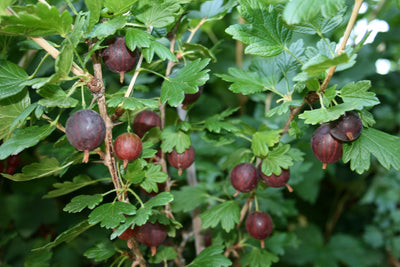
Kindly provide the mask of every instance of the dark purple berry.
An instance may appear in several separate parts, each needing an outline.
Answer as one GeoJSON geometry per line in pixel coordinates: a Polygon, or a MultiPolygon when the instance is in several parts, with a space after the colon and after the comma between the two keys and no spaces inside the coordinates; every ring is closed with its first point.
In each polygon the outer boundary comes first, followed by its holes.
{"type": "Polygon", "coordinates": [[[258,167],[258,171],[261,179],[265,184],[271,187],[277,187],[275,188],[286,186],[291,193],[293,190],[287,183],[290,177],[290,170],[288,169],[282,169],[282,171],[280,175],[276,175],[273,173],[269,176],[264,174],[261,169],[261,163],[258,167]]]}
{"type": "Polygon", "coordinates": [[[187,168],[194,162],[195,158],[195,153],[194,148],[191,146],[182,153],[177,153],[175,148],[174,147],[173,151],[167,154],[168,161],[174,168],[178,169],[178,175],[182,175],[182,169],[186,169],[187,168]]]}
{"type": "Polygon", "coordinates": [[[155,127],[160,127],[161,125],[161,119],[159,115],[155,112],[154,111],[144,110],[146,111],[139,112],[136,116],[133,122],[133,130],[141,139],[145,134],[146,132],[155,127]]]}
{"type": "Polygon", "coordinates": [[[313,135],[311,140],[311,144],[312,150],[317,159],[323,163],[323,169],[326,169],[327,164],[337,162],[342,156],[342,142],[332,137],[330,133],[330,128],[329,124],[323,124],[315,131],[313,135]]]}
{"type": "Polygon", "coordinates": [[[360,117],[357,112],[353,111],[347,112],[338,119],[330,123],[330,134],[335,138],[343,142],[356,140],[361,134],[363,128],[362,121],[360,117]]]}
{"type": "Polygon", "coordinates": [[[230,176],[230,180],[232,185],[237,191],[235,195],[236,195],[240,192],[249,192],[256,188],[258,183],[258,174],[256,169],[254,165],[250,163],[240,163],[235,166],[231,171],[230,176]]]}
{"type": "Polygon", "coordinates": [[[251,236],[256,239],[261,240],[261,247],[263,248],[265,247],[263,239],[267,238],[271,233],[273,229],[273,222],[269,214],[268,214],[264,212],[257,211],[248,215],[247,219],[246,220],[246,229],[250,236],[251,236]]]}
{"type": "Polygon", "coordinates": [[[124,73],[128,72],[132,70],[136,67],[137,61],[139,56],[137,50],[133,51],[128,49],[125,43],[125,39],[123,36],[119,36],[112,39],[108,47],[104,49],[102,53],[102,57],[103,61],[107,68],[113,72],[120,74],[120,81],[122,84],[124,77],[124,73]]]}
{"type": "Polygon", "coordinates": [[[135,226],[134,230],[136,238],[140,242],[144,245],[148,246],[151,248],[152,256],[154,256],[156,252],[156,248],[163,243],[167,236],[167,227],[164,225],[157,222],[156,223],[152,223],[148,221],[143,225],[139,226],[135,226]]]}
{"type": "Polygon", "coordinates": [[[185,109],[188,107],[186,106],[195,102],[199,99],[201,95],[203,90],[203,86],[199,86],[199,91],[193,94],[185,94],[184,100],[183,100],[182,104],[182,108],[185,109]]]}
{"type": "Polygon", "coordinates": [[[89,151],[100,146],[104,140],[106,131],[106,127],[104,121],[100,115],[96,112],[88,109],[83,109],[85,110],[80,110],[72,114],[67,120],[65,129],[67,138],[70,143],[77,149],[86,153],[83,160],[84,163],[88,162],[89,151]]]}
{"type": "Polygon", "coordinates": [[[7,165],[9,166],[18,167],[20,163],[20,159],[19,155],[12,155],[7,158],[7,165]]]}
{"type": "Polygon", "coordinates": [[[114,148],[116,156],[120,159],[123,160],[123,165],[125,169],[127,165],[127,163],[136,160],[140,155],[142,152],[142,142],[140,138],[140,137],[133,133],[123,133],[116,138],[114,142],[114,148]]]}

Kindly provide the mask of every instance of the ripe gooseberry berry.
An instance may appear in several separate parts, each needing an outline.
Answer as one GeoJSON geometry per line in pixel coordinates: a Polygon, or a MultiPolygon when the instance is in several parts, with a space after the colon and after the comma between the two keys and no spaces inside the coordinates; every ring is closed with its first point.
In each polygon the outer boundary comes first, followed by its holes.
{"type": "Polygon", "coordinates": [[[159,115],[156,112],[148,110],[146,110],[139,112],[135,117],[133,123],[133,130],[141,139],[145,134],[146,132],[155,127],[160,127],[161,125],[161,119],[159,115]]]}
{"type": "Polygon", "coordinates": [[[195,152],[193,146],[191,146],[183,152],[181,153],[177,153],[176,149],[174,147],[173,151],[167,154],[168,161],[174,168],[178,169],[178,175],[180,176],[182,173],[182,169],[186,169],[187,168],[194,162],[195,158],[195,152]]]}
{"type": "Polygon", "coordinates": [[[123,133],[116,138],[114,142],[114,148],[116,156],[120,159],[123,160],[123,167],[126,168],[128,163],[135,160],[139,157],[142,152],[142,142],[140,138],[140,137],[133,133],[123,133]]]}
{"type": "Polygon", "coordinates": [[[135,226],[134,228],[135,236],[139,242],[140,242],[144,245],[149,246],[151,250],[151,254],[153,257],[156,253],[157,246],[158,246],[162,243],[163,243],[167,236],[167,227],[164,225],[157,222],[153,223],[152,223],[148,221],[146,223],[140,226],[135,226]]]}
{"type": "Polygon", "coordinates": [[[246,229],[250,236],[261,241],[261,247],[265,249],[265,246],[264,239],[268,237],[271,233],[273,229],[273,222],[269,214],[259,211],[255,211],[248,215],[245,225],[246,225],[246,229]]]}
{"type": "Polygon", "coordinates": [[[363,128],[362,121],[360,117],[357,112],[353,111],[348,111],[338,119],[334,121],[330,122],[330,134],[335,138],[339,140],[344,142],[356,140],[361,134],[363,128]]]}
{"type": "Polygon", "coordinates": [[[241,192],[246,193],[244,192],[249,192],[256,188],[258,183],[258,174],[256,169],[254,165],[250,163],[238,163],[231,171],[230,175],[230,179],[232,186],[238,191],[233,195],[236,196],[241,192]]]}
{"type": "Polygon", "coordinates": [[[312,150],[317,159],[323,163],[322,169],[326,169],[327,164],[337,162],[342,156],[342,142],[332,137],[330,133],[330,128],[329,124],[323,124],[315,131],[311,139],[311,144],[312,150]]]}
{"type": "Polygon", "coordinates": [[[290,192],[294,191],[293,190],[291,186],[287,184],[288,181],[290,177],[290,170],[288,169],[281,169],[281,174],[277,175],[276,176],[273,172],[271,175],[267,175],[262,172],[261,167],[261,163],[258,167],[258,171],[261,179],[265,184],[271,187],[279,188],[280,187],[286,186],[289,191],[290,192]]]}

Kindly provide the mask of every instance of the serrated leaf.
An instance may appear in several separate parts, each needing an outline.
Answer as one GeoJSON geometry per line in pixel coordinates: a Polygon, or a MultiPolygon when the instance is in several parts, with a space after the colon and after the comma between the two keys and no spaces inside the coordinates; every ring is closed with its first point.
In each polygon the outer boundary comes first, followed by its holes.
{"type": "Polygon", "coordinates": [[[125,38],[126,46],[132,51],[133,51],[138,47],[145,48],[150,46],[151,44],[155,39],[154,37],[145,31],[135,28],[128,28],[126,32],[125,38]]]}
{"type": "Polygon", "coordinates": [[[95,25],[90,33],[88,33],[86,37],[90,38],[94,38],[103,39],[111,35],[115,34],[116,31],[123,28],[125,26],[126,22],[126,17],[124,16],[119,16],[107,21],[95,25]]]}
{"type": "Polygon", "coordinates": [[[146,5],[136,12],[136,18],[147,26],[151,26],[157,28],[162,28],[168,26],[174,22],[178,16],[179,17],[183,10],[182,9],[178,1],[155,0],[150,4],[146,5]]]}
{"type": "Polygon", "coordinates": [[[25,88],[24,82],[28,79],[28,75],[22,68],[15,64],[11,62],[7,61],[0,61],[0,100],[1,100],[19,93],[25,88]]]}
{"type": "Polygon", "coordinates": [[[167,128],[164,128],[160,136],[162,140],[164,140],[162,144],[161,143],[161,148],[163,152],[168,153],[172,152],[174,148],[176,149],[177,153],[182,153],[191,146],[191,141],[190,136],[185,133],[181,131],[179,131],[175,132],[174,129],[170,127],[165,127],[167,128]]]}
{"type": "Polygon", "coordinates": [[[113,245],[108,241],[109,242],[105,242],[97,243],[95,247],[91,248],[84,252],[84,256],[97,262],[103,261],[113,256],[116,252],[116,251],[113,245]]]}
{"type": "Polygon", "coordinates": [[[238,9],[241,16],[250,24],[238,24],[229,26],[225,31],[229,34],[236,40],[248,45],[245,50],[245,53],[260,56],[269,57],[277,55],[281,53],[285,50],[286,44],[291,40],[292,32],[283,26],[279,19],[278,13],[274,10],[269,12],[268,8],[262,1],[252,0],[242,0],[238,9]]]}
{"type": "Polygon", "coordinates": [[[339,96],[343,99],[344,103],[346,103],[353,106],[353,109],[357,109],[361,110],[364,107],[370,107],[376,105],[380,103],[374,92],[367,92],[371,86],[371,82],[367,80],[363,80],[365,81],[360,81],[356,83],[353,82],[346,85],[340,90],[339,96]]]}
{"type": "Polygon", "coordinates": [[[42,87],[36,92],[45,98],[39,100],[38,103],[39,104],[46,107],[50,107],[69,108],[74,107],[80,102],[76,99],[72,98],[72,97],[67,95],[59,86],[55,85],[46,85],[42,87]]]}
{"type": "Polygon", "coordinates": [[[315,57],[314,57],[305,63],[302,68],[303,71],[306,72],[309,77],[317,76],[322,73],[326,71],[328,68],[342,64],[348,63],[350,59],[348,55],[346,53],[342,53],[342,54],[333,57],[328,57],[324,55],[319,55],[315,57]]]}
{"type": "Polygon", "coordinates": [[[103,0],[104,2],[104,7],[108,9],[108,13],[109,13],[115,16],[123,14],[128,11],[135,2],[137,2],[137,0],[103,0]]]}
{"type": "Polygon", "coordinates": [[[140,161],[138,160],[136,160],[128,164],[128,166],[125,171],[122,175],[125,179],[133,183],[134,184],[138,184],[142,182],[145,177],[145,172],[143,167],[140,161]]]}
{"type": "Polygon", "coordinates": [[[303,104],[303,100],[293,100],[291,101],[285,101],[280,104],[277,106],[269,110],[266,115],[267,117],[271,117],[275,115],[282,115],[286,113],[290,110],[290,107],[297,107],[303,104]]]}
{"type": "Polygon", "coordinates": [[[20,127],[20,124],[16,125],[14,123],[17,118],[24,112],[24,110],[28,108],[31,102],[29,95],[25,90],[20,93],[16,95],[12,96],[0,101],[0,140],[7,140],[11,136],[12,132],[16,126],[20,127]]]}
{"type": "Polygon", "coordinates": [[[160,206],[164,206],[172,201],[173,201],[174,197],[170,192],[161,192],[149,200],[144,204],[144,207],[150,209],[154,207],[160,206]]]}
{"type": "Polygon", "coordinates": [[[89,21],[87,30],[90,31],[91,31],[94,25],[98,22],[100,18],[100,14],[103,6],[103,1],[105,0],[84,0],[84,2],[90,13],[89,14],[89,21]]]}
{"type": "Polygon", "coordinates": [[[96,194],[94,195],[80,195],[73,198],[70,203],[69,203],[64,207],[63,211],[74,213],[81,212],[84,208],[89,207],[87,208],[92,209],[103,201],[103,196],[100,194],[96,194]]]}
{"type": "Polygon", "coordinates": [[[370,165],[370,154],[374,155],[375,157],[384,168],[389,169],[392,167],[396,170],[400,170],[400,142],[398,137],[386,133],[372,128],[364,128],[360,137],[356,140],[350,143],[343,143],[343,155],[342,160],[346,163],[350,161],[350,168],[360,174],[369,169],[370,165]]]}
{"type": "Polygon", "coordinates": [[[89,224],[87,220],[86,220],[79,223],[65,231],[58,236],[57,236],[55,240],[39,248],[32,249],[32,251],[40,251],[50,249],[61,244],[62,243],[67,242],[67,243],[71,241],[84,232],[93,226],[95,225],[93,224],[89,224]]]}
{"type": "Polygon", "coordinates": [[[125,222],[126,218],[124,215],[132,215],[136,213],[136,207],[129,203],[121,202],[114,202],[112,203],[107,203],[97,207],[89,214],[89,218],[88,222],[91,224],[95,224],[100,222],[101,227],[105,227],[105,228],[109,229],[117,227],[121,223],[125,222]]]}
{"type": "Polygon", "coordinates": [[[304,119],[306,124],[310,124],[314,125],[323,122],[327,122],[332,121],[337,119],[347,111],[349,111],[354,110],[354,106],[352,104],[348,103],[343,103],[327,108],[322,108],[311,110],[304,111],[303,113],[299,115],[299,118],[304,119]]]}
{"type": "Polygon", "coordinates": [[[213,207],[200,214],[199,218],[200,217],[202,221],[202,228],[206,229],[210,227],[215,228],[219,223],[221,226],[226,232],[230,232],[235,226],[239,222],[240,216],[240,207],[236,201],[226,201],[213,207]]]}
{"type": "Polygon", "coordinates": [[[266,245],[266,249],[267,249],[276,255],[284,255],[285,251],[285,247],[294,247],[298,246],[301,241],[300,241],[294,233],[285,233],[275,232],[270,236],[269,235],[268,240],[265,245],[266,245]]]}
{"type": "Polygon", "coordinates": [[[192,94],[198,92],[198,86],[204,85],[204,84],[209,78],[208,69],[204,69],[209,63],[210,59],[202,59],[204,60],[197,59],[184,67],[173,73],[164,81],[161,87],[161,102],[164,104],[168,102],[169,105],[176,107],[183,101],[185,92],[186,93],[192,94]]]}
{"type": "Polygon", "coordinates": [[[54,131],[56,127],[52,125],[48,125],[38,126],[37,125],[22,129],[17,129],[12,137],[3,143],[0,147],[0,160],[4,159],[11,155],[15,155],[27,148],[34,146],[42,140],[48,136],[54,131]]]}
{"type": "Polygon", "coordinates": [[[196,208],[201,205],[207,200],[208,196],[207,192],[202,188],[197,186],[196,187],[192,186],[184,186],[179,190],[181,191],[171,191],[174,196],[174,200],[172,204],[172,208],[174,212],[188,212],[196,208]]]}
{"type": "Polygon", "coordinates": [[[228,12],[229,9],[236,5],[235,1],[229,0],[224,6],[224,1],[222,0],[210,0],[212,1],[207,1],[201,4],[200,9],[200,11],[192,11],[189,13],[189,17],[197,19],[207,18],[208,22],[209,21],[213,19],[219,19],[228,12]]]}
{"type": "Polygon", "coordinates": [[[86,186],[94,184],[99,182],[103,180],[103,179],[96,180],[92,180],[89,176],[85,175],[79,175],[74,177],[72,181],[66,181],[62,183],[57,183],[53,184],[54,190],[49,191],[43,198],[52,198],[57,197],[68,194],[86,186]]]}
{"type": "Polygon", "coordinates": [[[252,143],[251,147],[253,152],[255,156],[260,157],[266,157],[269,151],[269,147],[271,147],[280,141],[280,134],[283,130],[269,130],[267,131],[260,131],[255,133],[252,137],[252,143]]]}
{"type": "Polygon", "coordinates": [[[333,30],[339,26],[342,22],[344,17],[342,12],[331,18],[324,18],[321,16],[319,16],[313,20],[309,22],[302,23],[294,27],[294,31],[306,34],[311,34],[311,35],[319,33],[321,35],[329,32],[333,30]]]}
{"type": "Polygon", "coordinates": [[[122,107],[127,110],[131,110],[134,111],[149,108],[149,109],[153,109],[158,108],[158,101],[155,99],[147,99],[128,97],[121,96],[117,96],[107,100],[107,106],[112,107],[118,107],[122,102],[122,107]]]}
{"type": "Polygon", "coordinates": [[[205,249],[188,265],[186,266],[195,267],[214,267],[231,266],[232,262],[227,258],[223,255],[224,251],[224,246],[220,245],[214,245],[205,249]]]}
{"type": "Polygon", "coordinates": [[[6,174],[2,174],[4,177],[14,181],[25,181],[42,178],[51,175],[55,175],[65,168],[71,165],[74,162],[69,162],[61,166],[56,158],[43,158],[40,162],[34,163],[27,165],[22,168],[22,173],[17,173],[13,175],[6,174]]]}
{"type": "Polygon", "coordinates": [[[284,144],[279,144],[279,145],[271,150],[270,151],[267,156],[263,159],[261,167],[264,174],[268,176],[272,174],[273,173],[276,175],[280,175],[281,171],[281,169],[287,169],[291,166],[293,165],[293,159],[289,154],[290,149],[290,145],[288,144],[282,145],[284,144]]]}
{"type": "Polygon", "coordinates": [[[260,267],[268,267],[272,265],[274,263],[278,262],[279,258],[275,255],[268,251],[264,249],[261,249],[257,247],[253,247],[251,251],[244,256],[242,262],[243,266],[260,267]]]}
{"type": "Polygon", "coordinates": [[[72,43],[66,40],[62,42],[62,44],[59,55],[57,57],[55,61],[55,67],[56,73],[62,77],[68,77],[69,73],[70,73],[73,62],[74,56],[74,47],[72,43]]]}
{"type": "Polygon", "coordinates": [[[158,185],[159,183],[163,183],[167,180],[168,176],[166,173],[161,170],[161,165],[149,164],[144,176],[145,176],[144,180],[140,184],[143,189],[147,192],[158,192],[158,185]]]}
{"type": "Polygon", "coordinates": [[[216,114],[208,118],[205,122],[205,126],[208,131],[217,133],[221,133],[222,129],[228,132],[236,132],[240,129],[232,123],[230,122],[222,121],[224,120],[229,116],[238,110],[238,108],[229,108],[218,114],[216,114]]]}
{"type": "Polygon", "coordinates": [[[156,263],[167,262],[168,260],[172,260],[176,258],[178,255],[176,251],[175,251],[173,247],[161,246],[157,248],[157,253],[153,258],[152,256],[149,260],[150,263],[156,263]]]}
{"type": "Polygon", "coordinates": [[[155,53],[160,59],[165,60],[167,59],[177,63],[178,60],[174,54],[163,44],[157,41],[158,40],[153,40],[155,41],[152,41],[149,47],[147,48],[142,49],[142,53],[144,57],[148,63],[152,62],[155,53]]]}

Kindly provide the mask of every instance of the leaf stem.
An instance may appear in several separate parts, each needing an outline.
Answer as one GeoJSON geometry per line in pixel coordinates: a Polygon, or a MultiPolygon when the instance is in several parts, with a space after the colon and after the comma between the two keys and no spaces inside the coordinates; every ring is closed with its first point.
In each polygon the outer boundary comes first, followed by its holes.
{"type": "Polygon", "coordinates": [[[195,28],[190,30],[191,33],[188,38],[186,42],[189,43],[190,43],[198,29],[206,22],[207,18],[205,17],[204,16],[196,26],[195,28]]]}
{"type": "Polygon", "coordinates": [[[304,63],[295,55],[285,46],[284,45],[284,50],[290,55],[297,61],[302,65],[304,65],[304,63]]]}
{"type": "Polygon", "coordinates": [[[140,198],[132,189],[128,188],[127,191],[131,193],[138,201],[143,209],[144,206],[144,203],[143,202],[140,198]]]}

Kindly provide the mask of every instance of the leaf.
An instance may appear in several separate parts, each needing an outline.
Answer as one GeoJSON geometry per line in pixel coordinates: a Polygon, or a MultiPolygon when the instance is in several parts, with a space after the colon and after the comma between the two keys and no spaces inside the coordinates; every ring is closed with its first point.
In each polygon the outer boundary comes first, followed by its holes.
{"type": "Polygon", "coordinates": [[[64,36],[72,30],[72,25],[73,21],[71,16],[67,10],[60,14],[57,8],[53,5],[50,9],[46,4],[39,2],[34,5],[29,5],[22,7],[14,8],[17,14],[14,16],[3,16],[0,25],[0,33],[8,35],[14,35],[37,36],[41,37],[51,35],[59,35],[64,36]]]}
{"type": "Polygon", "coordinates": [[[151,43],[156,39],[154,37],[145,31],[135,28],[128,28],[126,32],[125,38],[126,46],[132,51],[133,51],[138,47],[143,48],[150,47],[151,43]]]}
{"type": "Polygon", "coordinates": [[[222,0],[210,0],[212,1],[207,1],[201,4],[200,9],[200,11],[192,11],[189,13],[189,17],[197,19],[207,18],[207,22],[213,19],[219,19],[227,13],[229,9],[233,7],[236,4],[235,1],[229,0],[224,6],[224,1],[222,0]]]}
{"type": "Polygon", "coordinates": [[[309,77],[317,76],[323,72],[325,72],[328,68],[342,64],[348,63],[350,59],[348,55],[345,52],[341,54],[333,57],[333,58],[325,56],[326,55],[316,55],[318,56],[312,58],[303,65],[302,70],[307,73],[309,77]]]}
{"type": "Polygon", "coordinates": [[[343,156],[342,158],[345,163],[350,162],[350,168],[360,174],[369,169],[370,165],[370,153],[374,156],[384,168],[389,169],[392,167],[396,170],[400,170],[400,142],[398,137],[386,133],[372,128],[364,128],[360,137],[356,140],[350,143],[343,143],[343,156]]]}
{"type": "Polygon", "coordinates": [[[322,35],[327,33],[335,29],[342,23],[343,19],[343,14],[344,13],[340,12],[337,15],[331,18],[323,18],[322,16],[318,16],[318,17],[309,22],[302,23],[294,27],[294,31],[306,34],[312,34],[310,35],[316,34],[318,33],[322,35]]]}
{"type": "Polygon", "coordinates": [[[260,157],[264,157],[268,155],[269,149],[268,147],[271,147],[280,141],[280,134],[283,130],[269,130],[267,131],[262,131],[254,133],[253,137],[252,138],[252,143],[251,147],[255,156],[260,157]]]}
{"type": "Polygon", "coordinates": [[[29,106],[31,102],[29,95],[26,90],[25,90],[20,93],[11,97],[9,97],[3,100],[0,100],[0,140],[7,140],[11,135],[13,130],[17,127],[21,127],[21,124],[13,124],[16,120],[29,106]]]}
{"type": "MultiPolygon", "coordinates": [[[[0,2],[0,16],[2,16],[7,15],[6,11],[5,11],[8,6],[12,4],[15,0],[4,0],[0,2]]],[[[0,21],[1,23],[1,18],[0,21]]]]}
{"type": "Polygon", "coordinates": [[[284,255],[285,251],[285,247],[297,247],[301,241],[300,241],[294,233],[287,233],[275,232],[270,236],[269,235],[268,240],[265,245],[266,245],[266,249],[267,249],[276,255],[284,255]]]}
{"type": "Polygon", "coordinates": [[[140,184],[143,189],[147,192],[158,192],[158,183],[163,183],[167,180],[168,176],[166,173],[161,170],[161,165],[149,164],[144,176],[145,176],[145,179],[140,184]]]}
{"type": "Polygon", "coordinates": [[[67,108],[76,107],[79,102],[77,99],[72,98],[72,97],[67,95],[59,86],[55,85],[46,85],[42,87],[36,92],[45,98],[39,100],[38,103],[39,104],[46,107],[52,107],[67,108]]]}
{"type": "Polygon", "coordinates": [[[260,267],[268,267],[272,265],[272,263],[274,263],[278,262],[279,258],[275,255],[268,251],[264,249],[261,249],[257,247],[253,247],[251,251],[250,252],[245,254],[242,261],[243,266],[260,267]]]}
{"type": "Polygon", "coordinates": [[[22,173],[18,173],[13,175],[6,174],[2,174],[4,177],[14,181],[25,181],[42,178],[47,176],[54,175],[58,173],[65,168],[72,164],[72,162],[69,162],[62,166],[61,166],[56,158],[43,158],[40,162],[27,165],[22,168],[22,173]]]}
{"type": "Polygon", "coordinates": [[[164,128],[160,136],[162,140],[164,140],[161,145],[161,148],[163,152],[168,153],[172,152],[174,148],[176,149],[177,153],[182,153],[191,146],[191,141],[190,136],[185,133],[181,131],[179,131],[175,132],[173,128],[174,127],[167,127],[165,128],[164,128]]]}
{"type": "Polygon", "coordinates": [[[87,220],[85,220],[68,229],[62,233],[58,236],[57,236],[55,240],[49,243],[44,246],[37,248],[31,250],[34,251],[38,251],[47,250],[57,246],[61,244],[62,243],[67,242],[67,243],[71,241],[84,232],[93,226],[95,225],[93,224],[89,224],[87,220]]]}
{"type": "Polygon", "coordinates": [[[24,83],[28,78],[27,73],[22,68],[15,64],[11,62],[7,61],[0,61],[0,101],[6,98],[17,94],[21,92],[25,87],[24,83]]]}
{"type": "Polygon", "coordinates": [[[208,199],[208,195],[206,191],[202,188],[197,186],[196,187],[192,186],[184,186],[178,191],[171,191],[174,196],[174,200],[172,203],[172,210],[175,212],[187,212],[191,211],[204,203],[208,199]]]}
{"type": "Polygon", "coordinates": [[[361,110],[365,107],[371,107],[376,105],[380,103],[374,92],[367,92],[371,86],[371,82],[366,80],[362,81],[355,83],[353,82],[346,85],[340,90],[339,96],[343,99],[344,103],[351,105],[356,109],[361,110]]]}
{"type": "Polygon", "coordinates": [[[103,39],[111,35],[115,34],[116,31],[123,28],[125,26],[126,22],[126,17],[122,16],[119,16],[107,21],[105,21],[99,24],[95,25],[90,33],[88,33],[86,37],[90,38],[94,38],[103,39]]]}
{"type": "Polygon", "coordinates": [[[230,201],[226,201],[211,208],[202,213],[199,217],[201,218],[202,222],[202,228],[206,229],[210,227],[214,228],[221,223],[222,228],[227,232],[231,231],[239,221],[240,217],[240,208],[237,202],[232,200],[230,201]]]}
{"type": "Polygon", "coordinates": [[[122,102],[122,107],[127,110],[130,110],[135,111],[139,109],[147,109],[145,108],[153,109],[158,108],[158,101],[155,99],[146,99],[130,97],[118,96],[107,100],[107,106],[112,107],[118,107],[122,102]]]}
{"type": "Polygon", "coordinates": [[[135,12],[136,18],[147,26],[151,26],[157,28],[161,28],[166,27],[171,24],[175,22],[176,18],[180,16],[183,11],[178,1],[155,0],[150,4],[148,4],[135,12]]]}
{"type": "Polygon", "coordinates": [[[69,73],[70,73],[73,62],[74,56],[74,47],[72,43],[67,40],[64,40],[61,47],[60,52],[55,61],[55,67],[56,73],[62,77],[68,77],[69,73]]]}
{"type": "Polygon", "coordinates": [[[109,242],[105,242],[97,243],[95,247],[91,248],[84,252],[84,256],[97,262],[103,261],[113,256],[116,252],[116,251],[113,245],[108,241],[109,242]]]}
{"type": "Polygon", "coordinates": [[[84,0],[84,2],[89,11],[89,21],[87,29],[89,31],[91,31],[94,25],[99,21],[101,12],[103,5],[104,0],[84,0]]]}
{"type": "Polygon", "coordinates": [[[275,10],[269,11],[267,6],[262,1],[252,0],[242,0],[238,9],[240,14],[249,24],[238,24],[229,26],[225,31],[232,36],[236,40],[248,45],[245,50],[245,53],[255,55],[266,57],[269,57],[277,55],[281,53],[285,50],[286,45],[290,40],[292,36],[291,31],[284,27],[282,23],[279,20],[278,14],[275,10]]]}
{"type": "Polygon", "coordinates": [[[84,208],[89,207],[87,208],[92,209],[103,201],[103,196],[100,194],[96,194],[94,195],[80,195],[73,198],[70,203],[69,203],[64,207],[63,211],[74,213],[81,212],[84,208]]]}
{"type": "Polygon", "coordinates": [[[129,10],[134,3],[138,1],[136,0],[104,0],[104,7],[108,9],[108,14],[111,14],[115,16],[124,14],[125,12],[129,11],[129,10]]]}
{"type": "Polygon", "coordinates": [[[193,267],[212,267],[231,266],[232,262],[227,258],[223,255],[224,250],[224,246],[220,245],[214,245],[209,247],[208,247],[201,252],[188,266],[193,267]]]}
{"type": "Polygon", "coordinates": [[[34,146],[42,140],[48,136],[54,131],[56,127],[52,125],[48,125],[38,126],[37,125],[22,129],[16,129],[14,136],[9,139],[3,143],[0,147],[0,160],[7,158],[11,155],[15,155],[27,148],[34,146]]]}
{"type": "Polygon", "coordinates": [[[277,106],[269,110],[266,115],[267,117],[271,117],[275,115],[282,115],[286,113],[290,110],[290,107],[297,107],[302,105],[303,101],[304,100],[293,100],[291,101],[285,101],[280,104],[277,106]]]}
{"type": "Polygon", "coordinates": [[[155,53],[160,59],[165,60],[167,59],[177,63],[178,60],[174,54],[163,44],[155,40],[151,42],[150,47],[146,48],[143,49],[142,52],[147,62],[150,63],[152,60],[155,53]]]}
{"type": "Polygon", "coordinates": [[[354,106],[348,103],[343,103],[327,108],[322,108],[311,110],[304,111],[303,113],[299,115],[299,118],[304,119],[306,124],[310,124],[314,125],[320,123],[332,121],[337,119],[347,111],[349,111],[354,110],[354,106]]]}
{"type": "Polygon", "coordinates": [[[199,58],[204,59],[210,58],[215,63],[217,60],[214,54],[211,50],[204,46],[200,44],[192,43],[188,43],[184,42],[182,46],[183,50],[184,50],[185,58],[189,60],[195,60],[199,58]]]}
{"type": "Polygon", "coordinates": [[[175,259],[178,255],[176,251],[175,251],[173,247],[165,246],[162,245],[157,248],[157,253],[153,258],[152,256],[149,260],[150,263],[160,263],[175,259]]]}
{"type": "Polygon", "coordinates": [[[135,160],[134,162],[129,163],[127,168],[123,174],[122,175],[123,177],[134,184],[138,184],[142,182],[145,177],[145,173],[144,168],[139,160],[135,160]]]}
{"type": "MultiPolygon", "coordinates": [[[[68,194],[77,190],[83,187],[97,183],[101,181],[102,181],[102,179],[96,180],[92,180],[89,176],[85,175],[79,175],[74,177],[72,181],[66,181],[62,183],[57,183],[53,184],[53,187],[57,188],[57,189],[49,191],[43,198],[52,198],[57,197],[68,194]]],[[[109,178],[106,179],[109,180],[109,178]]]]}
{"type": "Polygon", "coordinates": [[[264,174],[268,176],[272,174],[273,173],[276,175],[280,175],[281,171],[281,169],[287,169],[291,166],[293,165],[293,160],[291,156],[290,156],[288,152],[290,151],[290,145],[288,144],[282,145],[284,144],[279,144],[279,145],[271,150],[270,151],[267,156],[263,159],[261,167],[264,174]]]}
{"type": "Polygon", "coordinates": [[[336,15],[338,11],[344,7],[345,1],[343,0],[293,0],[286,5],[283,13],[283,17],[288,24],[297,24],[301,22],[308,22],[312,20],[321,12],[324,17],[330,17],[336,15]]]}
{"type": "Polygon", "coordinates": [[[91,224],[95,224],[100,222],[101,227],[105,227],[105,228],[109,229],[117,227],[120,223],[125,222],[126,218],[124,215],[132,215],[136,213],[136,207],[129,203],[121,202],[114,202],[112,203],[107,203],[97,207],[89,214],[89,218],[88,222],[91,224]]]}
{"type": "Polygon", "coordinates": [[[237,132],[239,129],[232,123],[224,121],[227,117],[231,115],[239,109],[237,108],[228,108],[228,109],[218,114],[216,114],[210,117],[205,121],[205,125],[206,129],[210,131],[210,132],[221,133],[222,130],[225,130],[229,132],[237,132]]]}
{"type": "Polygon", "coordinates": [[[144,205],[145,208],[150,209],[154,207],[160,206],[164,206],[173,201],[174,197],[170,192],[161,192],[146,202],[144,205]]]}
{"type": "Polygon", "coordinates": [[[204,84],[209,78],[208,69],[203,70],[209,63],[210,59],[202,59],[204,60],[197,59],[184,67],[173,73],[168,77],[164,81],[161,87],[161,102],[164,104],[168,102],[168,104],[175,107],[183,101],[185,92],[191,94],[198,92],[198,86],[204,85],[204,84]]]}

